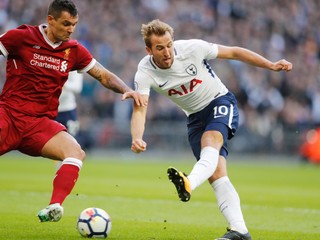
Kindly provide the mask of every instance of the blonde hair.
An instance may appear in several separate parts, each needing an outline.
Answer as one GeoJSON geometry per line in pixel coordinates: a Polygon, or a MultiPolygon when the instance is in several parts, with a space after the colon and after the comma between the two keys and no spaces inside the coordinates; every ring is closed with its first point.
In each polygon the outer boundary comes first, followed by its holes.
{"type": "Polygon", "coordinates": [[[150,39],[153,34],[157,35],[158,36],[162,36],[167,32],[169,32],[173,39],[173,35],[174,31],[173,28],[169,25],[163,22],[158,19],[155,19],[146,24],[142,24],[141,31],[142,36],[146,46],[150,48],[152,47],[151,41],[150,39]]]}

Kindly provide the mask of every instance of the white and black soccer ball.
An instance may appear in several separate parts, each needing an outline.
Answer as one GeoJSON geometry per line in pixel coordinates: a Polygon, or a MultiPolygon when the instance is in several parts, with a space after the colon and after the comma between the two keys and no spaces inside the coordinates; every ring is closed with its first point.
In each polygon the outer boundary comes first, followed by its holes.
{"type": "Polygon", "coordinates": [[[87,208],[80,213],[77,224],[77,228],[79,232],[83,237],[92,238],[107,238],[111,230],[112,226],[110,215],[105,211],[103,209],[92,207],[88,208],[87,208]]]}

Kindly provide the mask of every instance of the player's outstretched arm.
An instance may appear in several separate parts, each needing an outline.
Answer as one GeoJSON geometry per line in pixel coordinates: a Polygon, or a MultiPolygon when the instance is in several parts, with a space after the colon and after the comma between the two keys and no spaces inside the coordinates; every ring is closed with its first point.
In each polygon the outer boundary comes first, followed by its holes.
{"type": "Polygon", "coordinates": [[[128,99],[129,98],[133,98],[135,103],[139,106],[144,106],[147,104],[146,103],[140,94],[134,91],[128,86],[116,75],[105,68],[99,63],[97,62],[87,73],[96,79],[105,87],[117,93],[122,93],[122,100],[128,99]]]}
{"type": "MultiPolygon", "coordinates": [[[[147,106],[139,106],[134,103],[132,116],[131,119],[131,131],[132,141],[131,150],[136,153],[144,152],[146,150],[147,144],[143,139],[143,136],[145,128],[146,116],[147,110],[147,106]]],[[[148,96],[146,95],[142,95],[144,99],[144,100],[148,102],[148,96]]]]}
{"type": "Polygon", "coordinates": [[[280,61],[273,62],[258,54],[248,49],[234,46],[234,47],[225,46],[221,45],[218,45],[218,54],[217,58],[219,58],[237,60],[247,63],[251,65],[267,69],[275,71],[282,71],[282,70],[287,72],[292,70],[292,63],[284,59],[278,60],[280,61]]]}

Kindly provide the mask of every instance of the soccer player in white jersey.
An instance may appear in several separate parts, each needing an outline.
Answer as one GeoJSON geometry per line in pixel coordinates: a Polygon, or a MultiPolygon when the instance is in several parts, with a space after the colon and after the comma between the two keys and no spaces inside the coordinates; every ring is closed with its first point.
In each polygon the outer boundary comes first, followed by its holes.
{"type": "MultiPolygon", "coordinates": [[[[64,125],[70,134],[77,139],[77,136],[80,129],[80,125],[77,114],[77,103],[76,99],[78,94],[81,92],[83,85],[83,73],[79,73],[76,71],[70,71],[67,80],[62,89],[61,95],[60,95],[59,99],[58,114],[56,118],[56,121],[64,125]]],[[[62,163],[61,161],[55,161],[57,169],[59,169],[62,163]]]]}
{"type": "MultiPolygon", "coordinates": [[[[187,114],[189,142],[197,162],[188,176],[173,167],[167,169],[168,176],[175,186],[180,199],[185,202],[189,201],[192,192],[204,182],[208,180],[216,196],[219,208],[229,225],[225,234],[219,239],[242,240],[252,240],[243,217],[238,194],[227,176],[226,159],[228,154],[227,141],[233,137],[238,126],[239,115],[236,100],[234,96],[221,81],[208,64],[207,60],[217,58],[238,60],[251,65],[275,71],[288,71],[292,70],[292,64],[284,59],[274,62],[270,61],[262,56],[245,48],[224,46],[200,40],[182,40],[174,41],[173,28],[167,24],[157,19],[142,25],[141,31],[148,55],[140,61],[134,80],[136,90],[144,96],[147,102],[151,88],[175,102],[187,114]]],[[[143,139],[146,118],[147,106],[138,106],[134,104],[131,125],[132,144],[131,150],[137,154],[146,150],[147,144],[143,139]]]]}
{"type": "Polygon", "coordinates": [[[76,99],[78,94],[81,92],[83,85],[83,73],[79,73],[76,71],[70,71],[68,77],[68,79],[64,85],[59,99],[58,114],[56,120],[65,126],[67,130],[72,136],[76,137],[79,131],[79,127],[80,127],[77,115],[77,103],[76,99]]]}

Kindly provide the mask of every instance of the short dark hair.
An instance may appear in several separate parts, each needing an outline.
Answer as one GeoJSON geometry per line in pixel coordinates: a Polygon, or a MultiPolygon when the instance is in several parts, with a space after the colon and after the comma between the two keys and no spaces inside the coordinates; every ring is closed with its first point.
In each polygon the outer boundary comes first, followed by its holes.
{"type": "Polygon", "coordinates": [[[50,15],[54,17],[55,19],[60,17],[61,16],[61,12],[64,11],[68,12],[70,15],[74,17],[78,15],[78,11],[74,3],[70,0],[53,0],[49,6],[48,11],[48,15],[50,15]]]}

